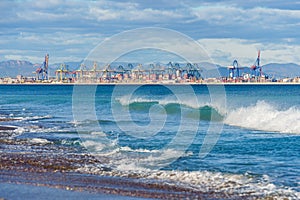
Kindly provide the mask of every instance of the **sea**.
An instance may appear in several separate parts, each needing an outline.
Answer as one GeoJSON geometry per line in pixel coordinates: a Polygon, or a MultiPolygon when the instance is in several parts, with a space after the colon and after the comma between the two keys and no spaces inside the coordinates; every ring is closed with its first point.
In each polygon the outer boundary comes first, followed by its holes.
{"type": "Polygon", "coordinates": [[[68,166],[73,165],[72,170],[78,173],[109,177],[129,178],[133,182],[139,181],[159,185],[169,185],[210,194],[224,194],[221,198],[230,198],[254,199],[259,198],[300,199],[300,85],[269,84],[195,85],[166,84],[114,85],[74,85],[43,84],[39,85],[0,85],[0,127],[10,127],[9,134],[0,134],[0,153],[32,153],[39,159],[40,153],[34,154],[37,150],[36,145],[40,147],[46,146],[48,154],[57,154],[68,159],[70,155],[68,149],[76,149],[73,154],[90,154],[100,162],[68,162],[68,166]]]}

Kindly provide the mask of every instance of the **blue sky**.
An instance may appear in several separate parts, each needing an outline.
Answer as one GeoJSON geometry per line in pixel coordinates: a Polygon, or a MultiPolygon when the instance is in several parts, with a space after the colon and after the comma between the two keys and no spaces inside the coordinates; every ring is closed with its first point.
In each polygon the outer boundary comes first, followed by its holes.
{"type": "Polygon", "coordinates": [[[20,1],[1,0],[0,5],[0,60],[18,59],[23,60],[28,60],[34,63],[41,63],[45,54],[50,53],[50,63],[73,61],[81,61],[88,55],[90,51],[102,41],[114,35],[127,30],[146,27],[158,27],[170,29],[183,33],[200,43],[215,63],[223,65],[230,65],[234,59],[238,59],[241,64],[246,66],[254,63],[259,48],[262,52],[262,64],[275,62],[284,63],[295,63],[300,64],[300,1],[276,1],[266,0],[242,1],[238,0],[220,1],[197,0],[149,1],[140,0],[130,1],[84,1],[78,0],[20,1]]]}

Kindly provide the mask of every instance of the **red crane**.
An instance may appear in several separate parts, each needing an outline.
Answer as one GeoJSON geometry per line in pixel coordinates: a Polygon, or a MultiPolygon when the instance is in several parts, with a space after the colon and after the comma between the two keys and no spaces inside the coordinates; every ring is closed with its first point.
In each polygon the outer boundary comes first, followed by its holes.
{"type": "Polygon", "coordinates": [[[259,49],[257,58],[255,62],[251,67],[252,73],[250,74],[257,76],[257,70],[259,70],[259,73],[261,77],[262,75],[262,67],[260,65],[260,51],[259,49]]]}

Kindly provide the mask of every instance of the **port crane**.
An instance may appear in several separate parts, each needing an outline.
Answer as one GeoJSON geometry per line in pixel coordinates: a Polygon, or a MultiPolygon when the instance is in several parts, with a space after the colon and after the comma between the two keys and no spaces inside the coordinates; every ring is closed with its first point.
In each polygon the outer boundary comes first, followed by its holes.
{"type": "Polygon", "coordinates": [[[56,80],[62,82],[68,79],[68,77],[66,76],[68,76],[70,72],[68,68],[68,65],[67,65],[63,63],[59,66],[59,67],[55,72],[56,76],[56,80]]]}
{"type": "Polygon", "coordinates": [[[39,80],[48,80],[49,76],[48,78],[48,68],[49,54],[46,54],[45,57],[44,61],[41,67],[38,67],[34,73],[36,74],[36,79],[39,80]]]}
{"type": "Polygon", "coordinates": [[[201,74],[202,70],[198,68],[198,65],[196,64],[187,63],[185,70],[187,73],[188,78],[196,78],[196,80],[200,80],[201,78],[201,74]]]}
{"type": "Polygon", "coordinates": [[[260,66],[260,51],[259,49],[257,58],[255,62],[251,67],[251,75],[254,76],[258,76],[258,74],[261,78],[262,76],[262,66],[260,66]]]}
{"type": "Polygon", "coordinates": [[[232,65],[230,66],[228,66],[229,74],[229,78],[232,78],[237,77],[237,79],[240,75],[240,69],[241,69],[238,64],[238,61],[236,60],[234,60],[232,65]],[[236,70],[236,75],[235,73],[236,70]]]}

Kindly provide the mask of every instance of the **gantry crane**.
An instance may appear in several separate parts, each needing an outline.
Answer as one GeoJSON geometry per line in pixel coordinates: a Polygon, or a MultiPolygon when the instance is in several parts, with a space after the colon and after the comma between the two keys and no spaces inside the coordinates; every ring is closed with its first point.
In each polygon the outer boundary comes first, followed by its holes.
{"type": "Polygon", "coordinates": [[[46,54],[45,57],[43,64],[41,67],[37,68],[35,72],[32,72],[36,74],[36,79],[39,80],[48,80],[48,66],[49,58],[49,54],[46,54]]]}
{"type": "Polygon", "coordinates": [[[251,75],[254,76],[258,76],[258,74],[261,78],[262,74],[262,67],[260,65],[260,51],[259,49],[257,58],[255,62],[251,67],[251,75]]]}

